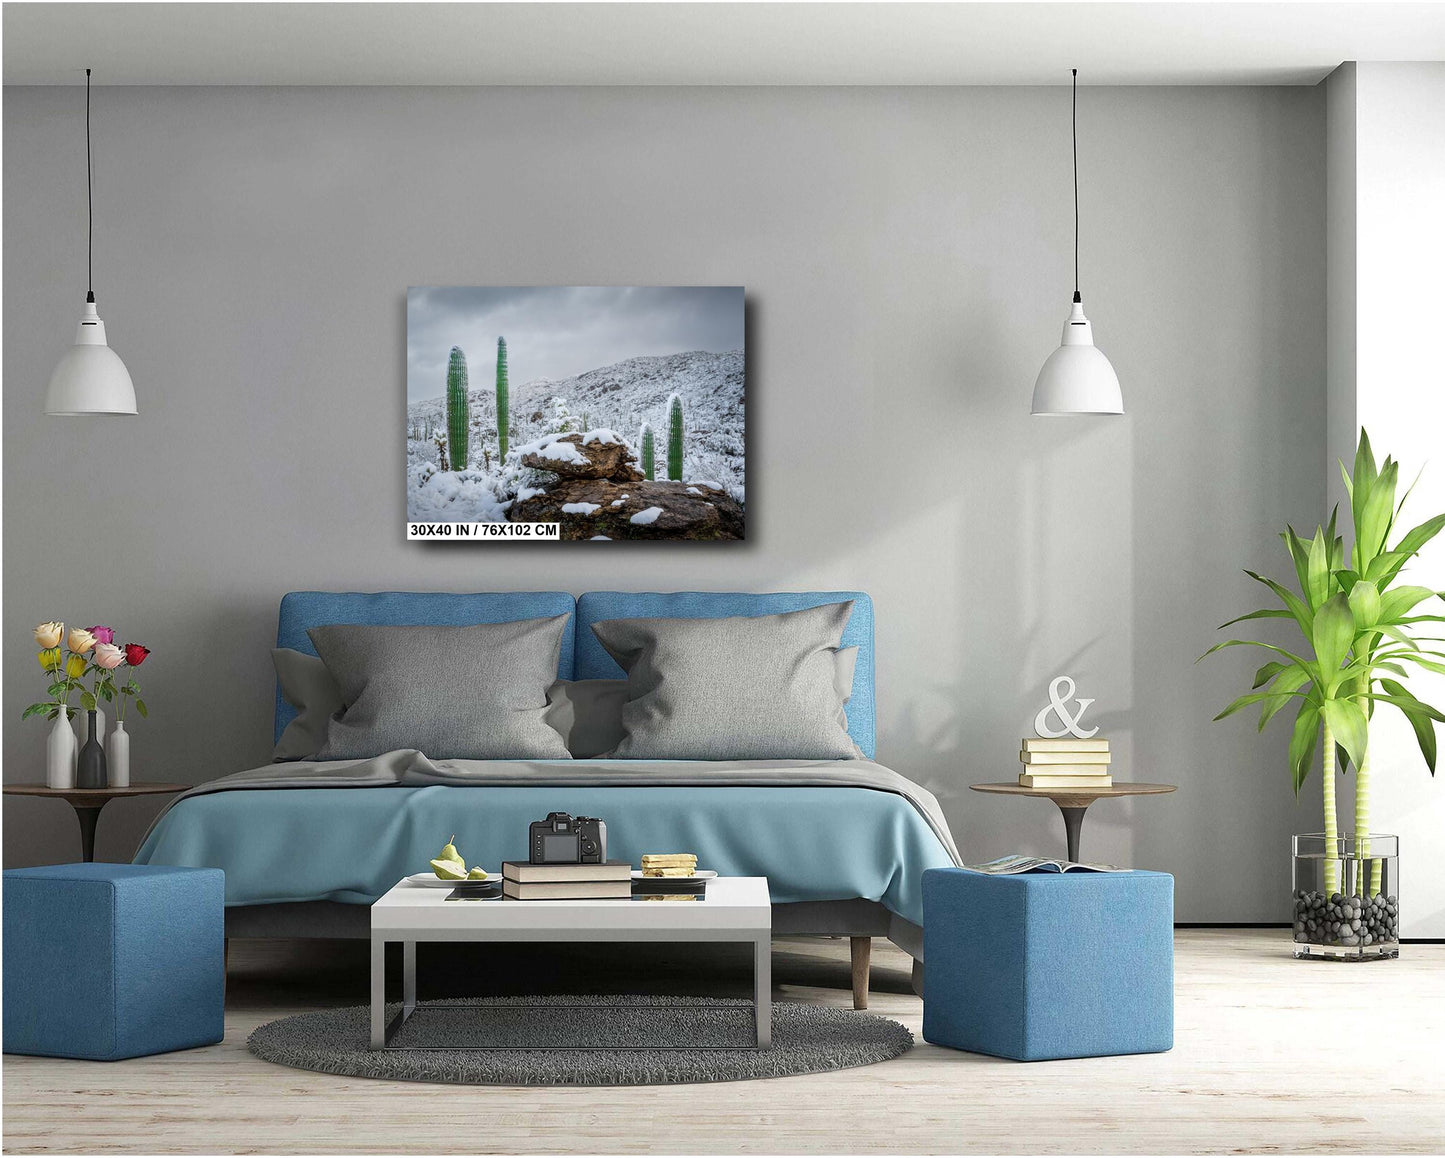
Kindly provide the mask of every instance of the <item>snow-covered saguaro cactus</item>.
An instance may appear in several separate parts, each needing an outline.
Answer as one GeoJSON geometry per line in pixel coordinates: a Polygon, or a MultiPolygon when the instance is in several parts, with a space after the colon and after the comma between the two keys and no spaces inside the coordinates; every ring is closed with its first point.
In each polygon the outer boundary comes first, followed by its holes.
{"type": "Polygon", "coordinates": [[[641,468],[646,479],[650,481],[655,480],[655,441],[653,429],[650,424],[644,421],[641,426],[640,438],[641,450],[641,468]]]}
{"type": "Polygon", "coordinates": [[[468,375],[465,355],[460,347],[452,346],[449,357],[446,398],[448,455],[452,471],[465,470],[469,464],[468,450],[470,433],[468,375]]]}
{"type": "Polygon", "coordinates": [[[507,345],[504,337],[499,337],[497,345],[496,378],[496,409],[499,451],[499,460],[505,460],[509,444],[509,390],[507,364],[507,345]]]}
{"type": "Polygon", "coordinates": [[[670,396],[668,407],[668,434],[667,461],[668,477],[672,480],[681,480],[683,473],[683,448],[684,432],[683,405],[680,396],[675,393],[670,396]]]}

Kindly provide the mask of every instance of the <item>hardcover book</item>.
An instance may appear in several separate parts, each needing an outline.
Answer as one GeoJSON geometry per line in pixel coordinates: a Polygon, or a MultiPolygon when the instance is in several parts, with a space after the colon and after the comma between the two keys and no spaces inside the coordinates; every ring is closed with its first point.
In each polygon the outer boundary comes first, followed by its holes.
{"type": "Polygon", "coordinates": [[[503,879],[503,897],[518,900],[561,900],[630,899],[632,891],[630,878],[619,881],[608,880],[588,881],[565,880],[559,881],[520,882],[510,879],[503,879]]]}
{"type": "Polygon", "coordinates": [[[1027,737],[1022,740],[1023,750],[1031,752],[1109,752],[1109,740],[1105,738],[1080,739],[1072,737],[1060,738],[1049,738],[1027,737]]]}
{"type": "Polygon", "coordinates": [[[1031,751],[1026,749],[1020,752],[1020,760],[1027,765],[1061,765],[1084,764],[1108,766],[1111,761],[1111,755],[1107,750],[1099,751],[1031,751]]]}
{"type": "Polygon", "coordinates": [[[1092,788],[1106,788],[1112,786],[1112,777],[1108,775],[1059,775],[1051,773],[1041,774],[1021,773],[1019,779],[1020,785],[1027,788],[1060,789],[1077,788],[1081,789],[1092,788]]]}
{"type": "Polygon", "coordinates": [[[504,879],[521,883],[592,882],[630,881],[632,868],[630,861],[610,860],[601,864],[576,863],[554,864],[541,864],[507,861],[503,862],[502,871],[504,879]]]}

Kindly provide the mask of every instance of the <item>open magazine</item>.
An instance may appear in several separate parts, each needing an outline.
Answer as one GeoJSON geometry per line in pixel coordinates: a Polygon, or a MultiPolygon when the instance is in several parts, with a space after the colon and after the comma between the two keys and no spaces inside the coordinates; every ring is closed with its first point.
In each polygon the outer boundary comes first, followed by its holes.
{"type": "Polygon", "coordinates": [[[1115,866],[1097,863],[1076,862],[1060,859],[1050,859],[1015,855],[1001,857],[987,863],[962,866],[970,870],[991,875],[1009,875],[1035,871],[1066,872],[1078,870],[1096,872],[1124,872],[1129,870],[1115,866]]]}

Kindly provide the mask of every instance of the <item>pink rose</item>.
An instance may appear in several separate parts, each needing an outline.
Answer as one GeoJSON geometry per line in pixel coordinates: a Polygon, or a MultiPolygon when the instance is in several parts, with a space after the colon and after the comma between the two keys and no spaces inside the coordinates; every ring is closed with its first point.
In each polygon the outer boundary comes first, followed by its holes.
{"type": "Polygon", "coordinates": [[[126,654],[123,649],[111,643],[102,642],[96,645],[93,656],[93,662],[105,670],[113,670],[125,662],[126,654]]]}
{"type": "Polygon", "coordinates": [[[113,644],[115,640],[115,633],[112,628],[104,626],[93,626],[88,629],[91,634],[95,639],[97,643],[108,644],[113,644]]]}

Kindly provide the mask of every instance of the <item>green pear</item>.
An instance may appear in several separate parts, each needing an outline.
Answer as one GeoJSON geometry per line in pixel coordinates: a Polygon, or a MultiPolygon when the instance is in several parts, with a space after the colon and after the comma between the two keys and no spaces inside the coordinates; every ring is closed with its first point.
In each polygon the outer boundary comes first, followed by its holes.
{"type": "Polygon", "coordinates": [[[486,870],[479,866],[471,869],[467,877],[468,880],[485,880],[488,875],[486,870]]]}
{"type": "Polygon", "coordinates": [[[438,856],[430,861],[430,865],[437,876],[445,880],[465,880],[467,871],[464,861],[454,844],[455,835],[453,834],[438,856]]]}

